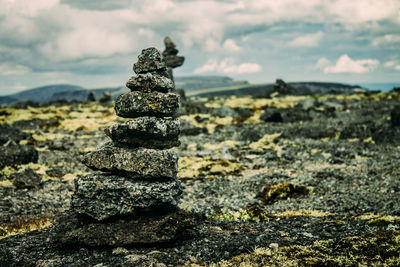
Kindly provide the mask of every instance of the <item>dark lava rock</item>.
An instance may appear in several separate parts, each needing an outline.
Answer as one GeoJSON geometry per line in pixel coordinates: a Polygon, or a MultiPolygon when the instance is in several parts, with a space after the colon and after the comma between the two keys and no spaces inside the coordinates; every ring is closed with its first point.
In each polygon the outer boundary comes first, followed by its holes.
{"type": "Polygon", "coordinates": [[[391,112],[391,120],[392,126],[400,126],[400,105],[396,106],[391,112]]]}
{"type": "Polygon", "coordinates": [[[55,118],[43,119],[33,118],[35,119],[27,120],[20,120],[13,123],[12,126],[19,129],[25,129],[29,130],[36,129],[45,129],[54,128],[60,125],[60,118],[55,118]]]}
{"type": "Polygon", "coordinates": [[[309,113],[309,112],[299,108],[284,109],[266,108],[262,114],[261,113],[260,120],[267,122],[282,122],[286,123],[302,121],[307,121],[312,120],[312,118],[309,113]]]}
{"type": "Polygon", "coordinates": [[[172,41],[170,37],[165,37],[164,39],[165,49],[162,54],[163,56],[167,67],[171,68],[175,68],[180,66],[182,65],[184,61],[184,57],[180,56],[177,56],[177,55],[179,51],[175,48],[176,46],[174,42],[172,41]]]}
{"type": "Polygon", "coordinates": [[[6,166],[17,164],[26,164],[32,162],[38,162],[38,151],[34,149],[34,147],[26,145],[21,145],[17,144],[13,141],[9,141],[0,147],[0,169],[6,166]]]}
{"type": "Polygon", "coordinates": [[[195,225],[195,218],[190,214],[181,210],[178,210],[168,213],[157,211],[147,216],[139,216],[120,218],[112,221],[102,222],[80,220],[76,215],[71,214],[59,219],[60,223],[52,231],[54,240],[64,244],[75,245],[77,244],[91,246],[122,246],[136,244],[150,244],[166,242],[170,242],[174,240],[177,234],[187,228],[195,225]]]}
{"type": "Polygon", "coordinates": [[[208,114],[210,113],[212,109],[205,106],[205,103],[201,102],[197,102],[189,100],[188,100],[181,103],[181,107],[180,114],[184,115],[195,114],[208,114]]]}
{"type": "Polygon", "coordinates": [[[135,148],[131,148],[124,146],[116,146],[112,141],[104,144],[95,150],[85,155],[82,160],[85,165],[91,169],[121,174],[125,175],[132,178],[175,178],[177,174],[177,165],[178,157],[176,152],[172,150],[164,150],[144,148],[143,147],[135,148]]]}
{"type": "Polygon", "coordinates": [[[87,96],[87,102],[92,102],[96,100],[95,97],[94,93],[93,92],[89,92],[87,96]]]}
{"type": "Polygon", "coordinates": [[[186,135],[191,136],[198,135],[202,133],[206,133],[208,132],[206,128],[202,128],[191,125],[189,121],[181,119],[180,122],[180,130],[182,135],[186,135]]]}
{"type": "Polygon", "coordinates": [[[27,139],[32,137],[31,134],[26,133],[21,131],[17,128],[9,125],[7,124],[4,124],[0,125],[0,145],[2,145],[6,143],[7,141],[12,140],[16,142],[18,142],[21,140],[27,139]]]}
{"type": "Polygon", "coordinates": [[[75,181],[75,185],[76,189],[72,199],[72,210],[79,214],[85,214],[97,220],[104,220],[117,215],[132,214],[140,209],[158,206],[173,206],[177,205],[178,198],[182,191],[180,186],[180,182],[176,179],[170,179],[161,181],[145,180],[134,180],[124,177],[99,174],[92,174],[82,177],[78,177],[75,181]]]}
{"type": "Polygon", "coordinates": [[[105,133],[115,142],[127,143],[148,148],[169,148],[181,145],[178,139],[180,131],[179,126],[180,124],[178,119],[167,119],[151,117],[140,117],[135,119],[122,123],[112,125],[105,129],[105,133]]]}
{"type": "Polygon", "coordinates": [[[284,121],[280,112],[272,110],[266,110],[261,114],[260,119],[261,120],[267,122],[282,122],[284,121]]]}
{"type": "Polygon", "coordinates": [[[102,97],[99,99],[99,103],[106,104],[111,102],[112,100],[111,94],[108,92],[104,92],[102,97]]]}
{"type": "Polygon", "coordinates": [[[175,115],[175,114],[179,107],[179,96],[175,94],[171,93],[167,93],[167,94],[155,92],[149,93],[135,91],[123,94],[118,97],[115,104],[115,111],[118,116],[128,118],[132,118],[144,116],[167,117],[175,115]]]}
{"type": "Polygon", "coordinates": [[[168,56],[164,56],[164,58],[165,62],[168,67],[175,68],[180,66],[184,63],[184,59],[186,59],[182,56],[170,55],[166,55],[168,56]]]}
{"type": "Polygon", "coordinates": [[[34,188],[38,188],[42,180],[40,175],[30,168],[25,168],[23,169],[18,171],[11,174],[9,178],[17,189],[34,188]]]}
{"type": "Polygon", "coordinates": [[[166,68],[165,63],[161,56],[160,52],[155,48],[146,48],[148,49],[143,49],[141,53],[138,57],[138,61],[133,65],[133,68],[134,72],[138,74],[143,73],[161,70],[165,70],[166,68]]]}
{"type": "Polygon", "coordinates": [[[174,89],[174,84],[172,80],[168,78],[158,74],[154,73],[145,73],[143,74],[139,74],[135,76],[133,76],[127,81],[126,86],[133,91],[141,91],[145,92],[156,91],[166,93],[174,89]]]}
{"type": "Polygon", "coordinates": [[[237,112],[238,116],[241,118],[246,119],[250,117],[254,114],[252,110],[245,108],[234,108],[235,112],[237,112]]]}
{"type": "Polygon", "coordinates": [[[223,106],[219,108],[217,108],[212,110],[211,113],[212,116],[223,117],[233,117],[233,118],[238,116],[238,113],[232,108],[227,106],[223,106]]]}
{"type": "Polygon", "coordinates": [[[281,95],[288,95],[292,94],[292,95],[297,93],[296,89],[290,86],[285,82],[281,79],[277,79],[271,92],[271,94],[273,93],[277,93],[281,95]]]}

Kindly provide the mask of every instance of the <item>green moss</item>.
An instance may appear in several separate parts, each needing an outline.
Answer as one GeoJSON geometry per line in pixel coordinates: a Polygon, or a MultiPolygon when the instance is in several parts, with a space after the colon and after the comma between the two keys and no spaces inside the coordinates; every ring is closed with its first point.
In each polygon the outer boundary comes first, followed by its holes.
{"type": "Polygon", "coordinates": [[[310,246],[299,246],[283,247],[274,249],[266,248],[257,248],[252,254],[242,254],[231,259],[219,262],[216,266],[313,266],[400,266],[400,231],[392,231],[390,232],[384,232],[370,233],[365,235],[345,238],[337,242],[332,240],[315,242],[310,246]]]}
{"type": "Polygon", "coordinates": [[[297,185],[293,183],[288,183],[284,182],[284,183],[277,184],[272,186],[268,186],[263,189],[257,196],[265,205],[271,204],[280,200],[284,200],[305,195],[312,193],[313,189],[312,187],[308,187],[300,185],[297,185]]]}
{"type": "Polygon", "coordinates": [[[0,239],[10,236],[15,235],[21,234],[41,229],[51,227],[52,225],[51,220],[48,218],[26,218],[24,219],[19,219],[16,221],[12,223],[8,224],[0,225],[0,239]]]}

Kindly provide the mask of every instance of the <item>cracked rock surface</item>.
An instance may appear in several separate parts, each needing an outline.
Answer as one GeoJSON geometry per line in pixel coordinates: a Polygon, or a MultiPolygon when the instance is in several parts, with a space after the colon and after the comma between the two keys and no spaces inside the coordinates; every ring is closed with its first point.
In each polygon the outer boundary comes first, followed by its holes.
{"type": "Polygon", "coordinates": [[[76,190],[72,199],[72,210],[79,214],[85,214],[97,220],[104,220],[117,215],[132,214],[138,210],[151,207],[169,205],[176,205],[178,197],[181,193],[180,183],[177,179],[173,179],[160,181],[138,180],[133,181],[128,178],[112,175],[112,176],[100,174],[91,174],[86,176],[80,177],[75,180],[75,184],[76,190]]]}
{"type": "Polygon", "coordinates": [[[91,169],[121,174],[131,178],[175,178],[177,174],[177,165],[178,157],[176,152],[172,150],[168,150],[150,149],[141,147],[135,148],[131,148],[124,146],[116,146],[112,141],[104,144],[97,149],[85,155],[82,162],[91,169]]]}
{"type": "Polygon", "coordinates": [[[179,96],[175,94],[171,93],[162,93],[154,92],[148,93],[135,91],[123,94],[118,97],[115,104],[115,110],[117,115],[121,117],[128,118],[133,118],[145,116],[166,117],[174,116],[177,111],[179,107],[179,96]]]}
{"type": "Polygon", "coordinates": [[[123,123],[114,124],[105,129],[105,132],[114,142],[127,143],[138,146],[150,148],[171,148],[175,146],[179,146],[180,143],[178,139],[180,131],[180,121],[176,119],[167,119],[152,117],[139,117],[123,123]]]}

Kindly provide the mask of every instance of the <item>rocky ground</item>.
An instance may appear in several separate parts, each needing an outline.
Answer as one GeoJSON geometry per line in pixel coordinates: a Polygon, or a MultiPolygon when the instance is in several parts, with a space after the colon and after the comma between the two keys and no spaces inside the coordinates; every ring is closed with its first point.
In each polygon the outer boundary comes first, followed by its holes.
{"type": "Polygon", "coordinates": [[[0,252],[0,266],[202,266],[206,265],[229,266],[233,265],[250,266],[264,265],[281,266],[317,265],[322,266],[355,265],[400,266],[400,113],[400,93],[310,96],[277,96],[270,98],[235,97],[193,98],[183,101],[181,112],[182,126],[181,144],[177,151],[180,155],[178,175],[184,188],[179,207],[193,213],[197,220],[195,227],[180,233],[175,242],[145,247],[66,247],[55,242],[53,237],[59,221],[67,216],[76,177],[92,172],[79,161],[82,155],[110,139],[101,130],[121,119],[115,116],[112,104],[87,103],[59,104],[35,107],[22,105],[0,108],[0,252]]]}

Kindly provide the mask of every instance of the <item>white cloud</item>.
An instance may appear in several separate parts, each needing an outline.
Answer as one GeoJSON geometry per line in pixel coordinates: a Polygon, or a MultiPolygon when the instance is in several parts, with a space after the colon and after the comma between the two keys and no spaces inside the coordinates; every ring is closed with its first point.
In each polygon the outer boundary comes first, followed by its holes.
{"type": "Polygon", "coordinates": [[[324,73],[364,73],[369,72],[374,69],[379,65],[379,61],[377,60],[372,59],[354,60],[350,58],[347,54],[344,54],[337,60],[335,65],[331,66],[328,66],[324,68],[324,73]]]}
{"type": "Polygon", "coordinates": [[[374,46],[391,45],[396,45],[398,50],[400,47],[400,35],[390,34],[385,34],[385,35],[377,37],[372,41],[372,45],[374,46]]]}
{"type": "Polygon", "coordinates": [[[398,65],[394,67],[395,70],[399,70],[400,72],[400,65],[398,65]]]}
{"type": "Polygon", "coordinates": [[[317,61],[317,62],[315,66],[317,69],[321,69],[331,64],[331,61],[324,57],[323,57],[321,58],[317,61]]]}
{"type": "Polygon", "coordinates": [[[25,74],[29,72],[29,68],[25,67],[27,66],[12,64],[4,64],[0,65],[0,75],[6,76],[9,75],[21,75],[25,74]]]}
{"type": "Polygon", "coordinates": [[[294,47],[313,47],[318,46],[318,45],[323,37],[324,35],[324,33],[320,31],[312,34],[303,35],[299,36],[292,40],[289,44],[289,46],[294,47]]]}
{"type": "Polygon", "coordinates": [[[22,91],[28,89],[28,87],[24,85],[19,82],[18,82],[12,86],[11,87],[15,93],[15,91],[22,91]]]}
{"type": "Polygon", "coordinates": [[[237,52],[241,50],[241,48],[237,45],[235,41],[231,39],[227,39],[224,43],[222,47],[224,49],[230,52],[237,52]]]}
{"type": "Polygon", "coordinates": [[[385,62],[384,65],[386,67],[390,67],[388,68],[393,67],[397,64],[396,63],[395,61],[387,61],[389,62],[385,62]]]}
{"type": "Polygon", "coordinates": [[[239,64],[235,64],[235,61],[231,58],[225,58],[219,62],[218,60],[214,59],[212,59],[208,60],[206,64],[198,68],[193,72],[197,74],[198,74],[214,72],[226,74],[238,74],[255,73],[261,71],[261,67],[259,64],[253,63],[247,63],[249,62],[239,64]]]}

